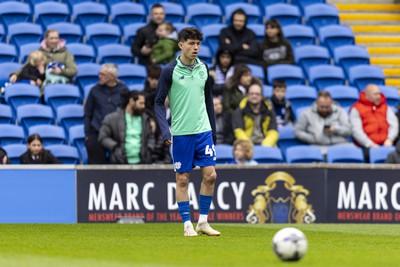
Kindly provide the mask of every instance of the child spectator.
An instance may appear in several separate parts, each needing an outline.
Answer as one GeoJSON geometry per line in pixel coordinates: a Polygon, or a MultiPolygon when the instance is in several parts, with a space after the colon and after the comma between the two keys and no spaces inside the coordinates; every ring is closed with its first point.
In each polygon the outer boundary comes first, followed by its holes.
{"type": "Polygon", "coordinates": [[[246,140],[236,140],[233,145],[233,153],[234,159],[231,164],[246,165],[255,165],[259,164],[253,159],[253,145],[250,141],[246,140]]]}
{"type": "Polygon", "coordinates": [[[286,125],[293,124],[294,122],[294,116],[291,104],[285,97],[286,93],[286,84],[284,80],[275,80],[273,83],[273,94],[270,99],[272,107],[275,112],[278,127],[286,125]]]}
{"type": "Polygon", "coordinates": [[[43,82],[45,79],[45,62],[46,58],[44,54],[40,51],[37,50],[30,53],[28,57],[27,62],[21,70],[21,72],[17,75],[17,79],[16,82],[24,81],[25,80],[29,80],[31,85],[33,85],[42,86],[43,82]]]}
{"type": "Polygon", "coordinates": [[[234,55],[228,50],[223,50],[219,49],[216,55],[216,62],[214,66],[210,69],[209,73],[213,80],[213,87],[212,92],[214,96],[221,96],[226,88],[226,81],[233,75],[234,69],[234,55]]]}
{"type": "Polygon", "coordinates": [[[178,37],[176,30],[170,22],[163,22],[157,27],[156,34],[159,39],[157,43],[153,46],[151,54],[151,59],[152,63],[161,64],[165,64],[170,62],[174,60],[176,52],[179,50],[177,37],[178,37]]]}
{"type": "Polygon", "coordinates": [[[43,148],[43,141],[41,137],[37,134],[33,134],[28,137],[27,142],[27,148],[28,148],[26,152],[20,156],[20,163],[23,164],[61,164],[59,161],[50,151],[43,148]]]}

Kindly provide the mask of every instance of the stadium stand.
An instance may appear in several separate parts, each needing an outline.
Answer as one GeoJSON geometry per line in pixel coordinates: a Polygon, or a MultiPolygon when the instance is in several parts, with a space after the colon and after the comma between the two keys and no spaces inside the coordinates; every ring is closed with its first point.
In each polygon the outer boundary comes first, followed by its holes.
{"type": "Polygon", "coordinates": [[[253,159],[258,162],[256,163],[263,164],[275,164],[282,163],[283,161],[283,157],[280,149],[276,147],[274,147],[258,146],[258,145],[253,147],[253,159]]]}
{"type": "Polygon", "coordinates": [[[53,125],[37,125],[29,128],[28,136],[33,134],[37,134],[42,137],[43,142],[43,146],[53,145],[58,144],[65,144],[66,142],[66,138],[64,130],[62,127],[53,125]]]}
{"type": "Polygon", "coordinates": [[[296,146],[293,146],[286,149],[286,159],[287,163],[293,163],[291,164],[300,163],[306,163],[323,162],[323,157],[320,148],[316,146],[306,145],[300,145],[296,146]]]}
{"type": "Polygon", "coordinates": [[[266,20],[274,19],[278,20],[282,27],[293,24],[301,24],[302,17],[299,8],[296,6],[288,4],[272,4],[274,5],[269,5],[265,7],[266,20]]]}
{"type": "Polygon", "coordinates": [[[9,105],[3,104],[0,103],[0,124],[13,124],[15,120],[14,121],[14,116],[13,116],[11,108],[9,105]]]}
{"type": "Polygon", "coordinates": [[[78,164],[80,163],[80,159],[78,151],[76,147],[60,144],[62,145],[49,145],[44,148],[49,149],[52,153],[61,163],[66,164],[78,164]]]}
{"type": "Polygon", "coordinates": [[[36,22],[41,24],[43,28],[46,28],[46,25],[57,23],[67,22],[70,18],[69,8],[67,4],[63,3],[55,2],[41,2],[43,3],[39,3],[34,6],[34,14],[36,22]]]}
{"type": "Polygon", "coordinates": [[[84,121],[84,110],[83,105],[77,104],[69,104],[58,107],[57,112],[57,121],[58,125],[63,127],[67,138],[69,137],[69,132],[70,128],[75,126],[78,125],[83,125],[84,121]]]}
{"type": "Polygon", "coordinates": [[[358,147],[345,145],[338,145],[330,147],[329,147],[327,151],[327,162],[330,163],[364,163],[364,157],[362,149],[358,147]]]}
{"type": "Polygon", "coordinates": [[[55,120],[51,109],[49,106],[38,104],[26,104],[17,108],[17,116],[18,124],[23,127],[26,134],[29,132],[29,128],[36,125],[47,124],[54,124],[55,120]]]}
{"type": "Polygon", "coordinates": [[[215,145],[216,154],[218,155],[217,157],[216,164],[225,164],[229,163],[234,159],[233,154],[233,146],[229,145],[228,145],[219,144],[215,145]]]}
{"type": "Polygon", "coordinates": [[[10,124],[0,124],[0,146],[5,146],[11,144],[23,144],[25,140],[25,136],[23,128],[19,126],[10,124]]]}
{"type": "Polygon", "coordinates": [[[46,104],[52,108],[54,114],[56,114],[57,109],[61,106],[69,104],[77,104],[81,102],[81,95],[78,87],[74,85],[70,84],[50,84],[44,87],[44,99],[46,104]]]}
{"type": "Polygon", "coordinates": [[[11,160],[11,164],[19,164],[20,162],[20,157],[27,149],[25,144],[11,144],[3,147],[5,151],[6,150],[8,158],[11,160]]]}

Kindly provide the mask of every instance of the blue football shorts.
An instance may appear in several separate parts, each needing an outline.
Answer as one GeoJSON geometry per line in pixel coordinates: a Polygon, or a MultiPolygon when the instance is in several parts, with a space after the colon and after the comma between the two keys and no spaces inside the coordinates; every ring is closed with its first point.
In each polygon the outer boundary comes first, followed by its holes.
{"type": "Polygon", "coordinates": [[[174,168],[175,171],[179,173],[188,172],[192,170],[196,166],[202,167],[211,166],[215,166],[216,158],[216,154],[211,131],[197,134],[189,135],[173,136],[172,149],[174,168]]]}

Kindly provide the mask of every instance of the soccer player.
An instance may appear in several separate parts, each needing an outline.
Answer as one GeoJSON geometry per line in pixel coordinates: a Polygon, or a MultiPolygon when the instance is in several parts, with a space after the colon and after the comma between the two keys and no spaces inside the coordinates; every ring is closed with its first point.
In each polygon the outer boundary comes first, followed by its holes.
{"type": "Polygon", "coordinates": [[[208,66],[197,57],[203,37],[202,33],[195,27],[188,27],[181,30],[178,35],[178,45],[182,54],[175,60],[165,66],[160,77],[156,92],[155,105],[155,114],[161,129],[163,138],[166,144],[172,145],[173,158],[176,175],[176,198],[180,214],[184,223],[184,236],[195,236],[202,234],[218,237],[221,233],[211,228],[207,221],[208,214],[212,199],[216,177],[215,165],[216,157],[214,145],[216,139],[216,135],[213,105],[211,80],[208,74],[208,66]],[[201,167],[202,180],[199,199],[200,211],[199,220],[195,231],[190,218],[190,208],[188,190],[190,171],[196,166],[201,167]],[[164,103],[168,94],[172,119],[170,132],[166,117],[166,112],[164,103]]]}

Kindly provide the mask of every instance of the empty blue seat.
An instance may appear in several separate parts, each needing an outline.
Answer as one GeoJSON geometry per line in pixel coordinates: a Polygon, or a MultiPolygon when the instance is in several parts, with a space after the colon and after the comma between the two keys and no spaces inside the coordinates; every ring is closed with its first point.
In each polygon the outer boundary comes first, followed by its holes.
{"type": "Polygon", "coordinates": [[[384,163],[387,157],[391,152],[395,151],[396,148],[393,146],[388,147],[384,146],[380,146],[378,147],[374,147],[369,149],[369,155],[370,163],[375,164],[379,164],[384,163]]]}
{"type": "Polygon", "coordinates": [[[11,107],[13,111],[13,114],[16,114],[18,107],[28,104],[32,104],[39,103],[40,101],[40,91],[38,87],[29,84],[21,83],[16,83],[8,86],[5,91],[5,97],[6,103],[8,103],[11,107]]]}
{"type": "Polygon", "coordinates": [[[37,23],[39,23],[44,27],[45,27],[50,24],[64,22],[68,21],[70,18],[69,8],[66,3],[52,2],[45,2],[37,4],[34,7],[34,12],[35,18],[37,23]]]}
{"type": "Polygon", "coordinates": [[[25,136],[23,128],[19,126],[10,124],[0,124],[0,147],[11,144],[23,144],[25,140],[25,136]]]}
{"type": "Polygon", "coordinates": [[[39,43],[28,43],[30,44],[25,44],[20,47],[20,60],[23,64],[24,63],[26,62],[29,55],[32,52],[39,49],[41,46],[41,44],[39,43]]]}
{"type": "Polygon", "coordinates": [[[45,2],[59,2],[56,0],[26,0],[28,1],[23,1],[29,4],[32,10],[33,10],[35,5],[45,2]]]}
{"type": "Polygon", "coordinates": [[[146,23],[134,23],[132,24],[126,25],[123,29],[123,34],[126,46],[127,45],[131,45],[136,36],[138,30],[146,25],[146,23]]]}
{"type": "Polygon", "coordinates": [[[4,26],[1,24],[0,25],[0,42],[5,42],[6,40],[6,35],[4,26]]]}
{"type": "Polygon", "coordinates": [[[246,0],[214,0],[212,1],[214,4],[218,4],[222,9],[223,11],[227,5],[236,4],[240,4],[249,2],[246,0]]]}
{"type": "Polygon", "coordinates": [[[293,85],[301,84],[305,84],[305,78],[301,68],[297,66],[285,64],[277,64],[279,65],[274,65],[267,68],[267,75],[269,84],[272,84],[274,80],[281,79],[285,80],[285,81],[288,86],[293,85]]]}
{"type": "Polygon", "coordinates": [[[305,145],[302,141],[298,140],[295,136],[295,132],[294,127],[293,125],[286,125],[278,128],[279,137],[278,142],[278,146],[280,149],[285,158],[286,158],[286,152],[287,148],[300,145],[305,145]]]}
{"type": "Polygon", "coordinates": [[[84,123],[83,118],[84,120],[84,112],[83,105],[77,104],[69,104],[58,107],[57,112],[57,119],[58,125],[61,125],[64,129],[67,136],[69,133],[69,129],[74,126],[83,124],[84,123]]]}
{"type": "Polygon", "coordinates": [[[299,163],[308,163],[321,162],[323,161],[323,157],[320,148],[316,146],[304,145],[300,145],[298,146],[293,146],[286,149],[286,162],[294,164],[299,163]]]}
{"type": "Polygon", "coordinates": [[[288,4],[272,4],[274,5],[269,5],[265,7],[266,20],[274,19],[278,20],[281,25],[281,26],[285,26],[293,24],[301,24],[301,16],[300,9],[296,6],[288,4]]]}
{"type": "Polygon", "coordinates": [[[211,1],[207,0],[176,0],[175,2],[182,4],[186,11],[187,9],[187,7],[194,4],[203,3],[208,3],[211,1]]]}
{"type": "Polygon", "coordinates": [[[14,122],[14,117],[12,113],[11,107],[9,105],[1,104],[0,105],[0,124],[13,124],[14,122]]]}
{"type": "Polygon", "coordinates": [[[11,62],[16,62],[18,61],[18,57],[16,49],[14,45],[10,44],[8,44],[0,43],[0,63],[11,62]]]}
{"type": "Polygon", "coordinates": [[[96,62],[96,58],[94,49],[92,45],[76,43],[72,43],[67,45],[68,51],[74,56],[76,64],[89,63],[94,63],[96,62]]]}
{"type": "Polygon", "coordinates": [[[253,159],[258,162],[256,163],[263,164],[278,164],[283,162],[283,157],[281,152],[279,148],[275,147],[269,147],[257,145],[253,147],[253,159]]]}
{"type": "Polygon", "coordinates": [[[272,86],[267,85],[263,85],[263,96],[266,98],[270,98],[272,96],[272,92],[273,90],[272,86]]]}
{"type": "Polygon", "coordinates": [[[216,158],[216,164],[227,164],[231,163],[234,159],[233,154],[233,146],[230,145],[218,144],[216,146],[215,144],[216,158]]]}
{"type": "Polygon", "coordinates": [[[78,164],[80,163],[80,159],[78,151],[76,147],[71,146],[67,145],[61,145],[50,145],[45,148],[51,151],[51,152],[61,163],[66,164],[78,164]]]}
{"type": "Polygon", "coordinates": [[[98,74],[100,70],[100,66],[99,64],[89,63],[85,63],[77,65],[78,71],[77,75],[75,77],[75,84],[77,84],[80,88],[81,92],[83,92],[83,88],[87,85],[95,83],[97,83],[98,79],[98,74]]]}
{"type": "Polygon", "coordinates": [[[50,106],[55,114],[58,108],[63,105],[70,104],[77,104],[81,102],[80,91],[77,86],[70,84],[48,84],[44,89],[44,99],[46,104],[50,106]]]}
{"type": "Polygon", "coordinates": [[[78,126],[74,126],[69,129],[69,140],[71,145],[75,146],[78,150],[80,157],[85,165],[86,162],[87,164],[88,159],[86,150],[85,145],[85,140],[84,125],[76,125],[78,126]]]}
{"type": "Polygon", "coordinates": [[[28,4],[17,1],[5,1],[7,2],[0,3],[0,20],[2,23],[6,28],[10,25],[17,23],[26,22],[28,22],[32,20],[30,7],[28,4]]]}
{"type": "Polygon", "coordinates": [[[186,23],[174,23],[173,26],[177,29],[175,30],[179,33],[183,28],[189,27],[193,27],[194,25],[186,23]]]}
{"type": "Polygon", "coordinates": [[[330,93],[332,97],[332,99],[339,103],[342,107],[349,107],[358,101],[359,95],[357,88],[352,87],[344,85],[336,85],[334,86],[330,86],[325,88],[324,90],[330,93]]]}
{"type": "Polygon", "coordinates": [[[334,59],[336,64],[342,67],[346,74],[348,75],[349,69],[354,66],[361,65],[369,65],[370,61],[368,52],[366,48],[361,46],[349,45],[346,45],[335,48],[334,53],[334,59]]]}
{"type": "Polygon", "coordinates": [[[133,85],[129,85],[128,87],[130,91],[134,91],[132,90],[139,91],[143,91],[144,89],[144,84],[131,84],[133,85]]]}
{"type": "Polygon", "coordinates": [[[309,68],[318,65],[322,65],[329,64],[330,62],[330,57],[328,49],[324,47],[313,45],[302,45],[304,46],[296,47],[294,50],[295,59],[296,63],[302,67],[304,72],[304,73],[308,73],[309,68]]]}
{"type": "Polygon", "coordinates": [[[131,48],[129,46],[120,44],[107,44],[109,45],[104,45],[99,47],[98,50],[98,55],[99,63],[110,63],[119,64],[128,63],[132,63],[134,59],[131,52],[131,48]]]}
{"type": "Polygon", "coordinates": [[[282,28],[282,31],[285,38],[291,43],[292,47],[296,47],[304,45],[314,45],[315,43],[315,34],[312,28],[308,26],[300,25],[296,25],[292,24],[294,25],[289,25],[282,28]]]}
{"type": "Polygon", "coordinates": [[[27,104],[17,108],[17,116],[18,124],[22,126],[27,134],[28,133],[28,129],[33,126],[37,125],[46,124],[54,124],[54,119],[52,111],[50,107],[45,105],[37,104],[27,104]]]}
{"type": "Polygon", "coordinates": [[[146,68],[144,66],[136,64],[122,64],[118,66],[118,78],[123,81],[126,85],[140,84],[144,84],[145,80],[146,80],[147,76],[146,68]]]}
{"type": "Polygon", "coordinates": [[[315,88],[309,86],[301,85],[294,85],[292,86],[288,86],[287,89],[286,99],[287,99],[291,102],[294,113],[297,109],[311,106],[317,97],[317,92],[315,88]]]}
{"type": "Polygon", "coordinates": [[[213,55],[210,48],[206,45],[202,45],[198,53],[198,57],[206,63],[208,64],[212,64],[213,59],[213,55]]]}
{"type": "Polygon", "coordinates": [[[397,88],[390,86],[386,86],[380,85],[379,88],[382,94],[386,97],[386,101],[388,105],[392,107],[396,107],[399,103],[400,97],[399,99],[399,94],[397,88]]]}
{"type": "Polygon", "coordinates": [[[326,0],[291,0],[291,4],[299,6],[302,11],[304,11],[307,6],[320,3],[326,3],[326,0]]]}
{"type": "Polygon", "coordinates": [[[261,24],[250,24],[246,26],[248,27],[247,28],[251,30],[255,33],[257,41],[258,42],[262,42],[265,36],[265,25],[261,24]]]}
{"type": "Polygon", "coordinates": [[[346,45],[354,45],[355,41],[354,40],[354,35],[352,30],[350,27],[342,25],[332,25],[328,26],[320,27],[319,32],[319,38],[321,45],[326,46],[330,51],[331,55],[334,55],[334,52],[335,48],[346,45]]]}
{"type": "Polygon", "coordinates": [[[225,12],[226,22],[227,24],[231,24],[230,20],[232,15],[237,9],[241,9],[246,13],[247,19],[247,25],[254,24],[263,23],[263,19],[262,14],[259,7],[257,5],[246,3],[232,3],[234,4],[229,4],[225,6],[225,12]]]}
{"type": "Polygon", "coordinates": [[[54,29],[58,31],[60,38],[66,40],[67,45],[69,45],[73,43],[81,43],[83,40],[83,35],[82,30],[80,26],[69,22],[58,22],[60,23],[56,23],[48,25],[47,24],[47,29],[54,29]]]}
{"type": "Polygon", "coordinates": [[[201,29],[202,32],[204,37],[204,41],[212,51],[213,55],[216,55],[217,52],[219,47],[219,39],[220,31],[227,26],[224,24],[211,24],[209,25],[203,26],[201,29]]]}
{"type": "Polygon", "coordinates": [[[201,28],[206,25],[222,23],[222,17],[223,15],[221,9],[218,5],[206,3],[200,3],[198,4],[194,4],[187,7],[187,15],[188,23],[192,24],[199,28],[201,28]]]}
{"type": "Polygon", "coordinates": [[[286,0],[253,0],[253,3],[258,5],[259,6],[261,11],[263,12],[265,11],[265,7],[269,5],[277,4],[282,3],[288,3],[288,1],[286,0]]]}
{"type": "Polygon", "coordinates": [[[329,147],[327,151],[327,162],[330,163],[364,163],[364,157],[363,152],[361,148],[355,146],[343,145],[334,145],[336,146],[329,147]]]}
{"type": "Polygon", "coordinates": [[[254,77],[256,77],[262,80],[263,81],[264,81],[265,75],[264,70],[261,66],[252,64],[248,64],[246,65],[250,68],[251,72],[251,75],[254,77]]]}
{"type": "Polygon", "coordinates": [[[15,44],[19,50],[20,45],[22,45],[30,43],[36,43],[41,41],[43,33],[42,28],[42,27],[36,24],[23,22],[24,23],[19,23],[13,24],[8,27],[8,34],[10,39],[10,43],[15,44]]]}
{"type": "Polygon", "coordinates": [[[11,164],[20,164],[20,156],[27,151],[27,148],[25,144],[11,144],[3,147],[3,148],[7,153],[8,158],[11,160],[11,164]]]}
{"type": "Polygon", "coordinates": [[[111,44],[115,44],[120,42],[121,38],[121,32],[118,26],[112,24],[106,23],[96,23],[90,25],[86,27],[86,36],[88,44],[92,44],[97,50],[101,45],[111,44]]]}
{"type": "Polygon", "coordinates": [[[124,3],[130,3],[133,1],[125,0],[101,0],[98,2],[103,3],[105,3],[110,11],[111,11],[112,6],[117,4],[124,3]]]}
{"type": "Polygon", "coordinates": [[[100,3],[88,2],[85,2],[73,5],[73,10],[72,15],[74,19],[74,23],[81,25],[82,29],[84,29],[89,25],[96,23],[99,23],[106,22],[108,18],[108,13],[106,5],[100,3]]]}
{"type": "MultiPolygon", "coordinates": [[[[88,2],[98,2],[95,0],[63,0],[63,2],[66,2],[69,6],[71,11],[72,9],[73,11],[73,6],[77,4],[88,2]]],[[[102,2],[101,0],[100,2],[102,2]]]]}
{"type": "Polygon", "coordinates": [[[179,3],[165,2],[161,2],[159,3],[163,6],[165,14],[166,15],[165,20],[170,22],[173,23],[183,23],[185,18],[185,12],[184,7],[179,3]]]}
{"type": "Polygon", "coordinates": [[[376,66],[364,65],[360,65],[352,67],[349,70],[349,80],[351,85],[358,88],[359,92],[360,91],[364,90],[367,85],[370,84],[385,85],[385,78],[381,67],[376,66]]]}
{"type": "Polygon", "coordinates": [[[89,94],[91,90],[91,89],[97,84],[94,83],[86,85],[83,89],[84,97],[84,103],[85,103],[89,94]]]}
{"type": "Polygon", "coordinates": [[[43,142],[43,146],[53,145],[58,144],[65,144],[66,142],[66,138],[64,130],[62,127],[53,125],[37,125],[29,128],[29,131],[28,136],[32,135],[33,134],[37,134],[42,138],[43,142]]]}
{"type": "Polygon", "coordinates": [[[311,85],[316,87],[319,91],[324,90],[326,87],[334,85],[344,85],[345,83],[345,76],[343,71],[342,68],[336,66],[328,65],[320,65],[309,68],[308,76],[311,85]]]}
{"type": "Polygon", "coordinates": [[[115,4],[111,6],[111,16],[112,22],[120,26],[122,30],[126,25],[128,25],[134,23],[142,22],[142,23],[146,22],[147,14],[144,5],[140,3],[124,2],[116,4],[115,4]]]}
{"type": "Polygon", "coordinates": [[[318,4],[314,4],[306,6],[304,11],[306,22],[306,24],[312,26],[314,29],[317,34],[320,28],[325,26],[339,24],[339,17],[338,10],[335,6],[328,4],[324,4],[320,3],[318,4]]]}
{"type": "Polygon", "coordinates": [[[13,62],[9,62],[7,63],[0,63],[0,87],[3,87],[5,83],[8,83],[9,81],[9,75],[14,72],[19,70],[22,66],[22,64],[13,62]]]}

